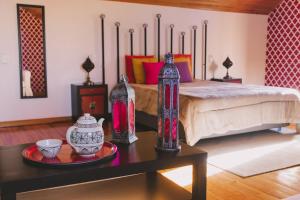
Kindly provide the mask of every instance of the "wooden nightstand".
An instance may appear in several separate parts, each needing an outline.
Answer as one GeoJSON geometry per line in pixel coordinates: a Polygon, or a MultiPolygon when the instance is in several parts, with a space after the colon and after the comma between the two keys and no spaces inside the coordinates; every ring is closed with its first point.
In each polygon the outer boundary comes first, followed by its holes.
{"type": "Polygon", "coordinates": [[[71,87],[72,110],[72,118],[74,121],[76,120],[85,113],[89,113],[93,116],[97,118],[103,117],[107,117],[108,115],[108,92],[107,85],[105,84],[97,84],[90,86],[86,86],[82,84],[72,84],[71,87]]]}
{"type": "Polygon", "coordinates": [[[242,84],[242,79],[240,78],[224,79],[222,79],[212,78],[211,81],[223,82],[238,83],[242,84]]]}

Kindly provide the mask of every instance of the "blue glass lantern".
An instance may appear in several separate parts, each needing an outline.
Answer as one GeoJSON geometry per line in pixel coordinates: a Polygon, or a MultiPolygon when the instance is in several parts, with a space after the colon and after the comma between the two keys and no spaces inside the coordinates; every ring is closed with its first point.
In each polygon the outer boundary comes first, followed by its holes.
{"type": "Polygon", "coordinates": [[[176,151],[180,150],[178,125],[179,121],[179,83],[180,78],[178,70],[176,66],[173,62],[173,55],[169,53],[165,55],[165,65],[161,70],[159,74],[158,81],[158,132],[157,140],[156,149],[162,151],[176,151]]]}

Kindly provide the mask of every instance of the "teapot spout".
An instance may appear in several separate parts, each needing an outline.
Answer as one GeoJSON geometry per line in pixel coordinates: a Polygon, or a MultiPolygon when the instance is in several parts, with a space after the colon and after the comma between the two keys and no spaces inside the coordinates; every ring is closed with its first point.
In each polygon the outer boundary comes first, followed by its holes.
{"type": "Polygon", "coordinates": [[[105,119],[104,118],[100,118],[98,122],[98,124],[101,128],[103,123],[103,122],[105,119]]]}

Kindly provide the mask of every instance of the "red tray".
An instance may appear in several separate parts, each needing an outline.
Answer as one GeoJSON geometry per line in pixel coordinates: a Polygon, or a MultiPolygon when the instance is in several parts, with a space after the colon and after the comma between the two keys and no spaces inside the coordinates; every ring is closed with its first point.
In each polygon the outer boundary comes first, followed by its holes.
{"type": "Polygon", "coordinates": [[[46,166],[76,166],[86,164],[91,164],[97,162],[105,161],[110,159],[114,157],[114,156],[117,151],[117,146],[109,142],[104,142],[103,146],[100,151],[96,153],[94,157],[87,157],[89,158],[79,156],[66,141],[63,141],[63,144],[60,151],[55,158],[51,159],[46,158],[39,152],[37,147],[35,144],[30,146],[29,146],[22,151],[22,155],[25,160],[31,162],[31,163],[46,166]]]}

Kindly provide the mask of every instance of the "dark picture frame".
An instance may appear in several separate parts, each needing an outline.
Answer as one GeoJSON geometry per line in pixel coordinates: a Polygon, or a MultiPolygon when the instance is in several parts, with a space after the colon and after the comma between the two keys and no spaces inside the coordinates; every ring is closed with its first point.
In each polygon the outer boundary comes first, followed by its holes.
{"type": "Polygon", "coordinates": [[[46,52],[46,42],[45,37],[46,39],[45,30],[45,7],[42,5],[19,4],[18,4],[17,5],[17,14],[18,34],[19,54],[19,58],[20,78],[20,95],[21,99],[43,98],[48,98],[47,81],[46,52]],[[42,61],[44,69],[43,70],[43,74],[40,76],[43,78],[44,84],[43,82],[44,87],[42,93],[35,94],[35,92],[34,91],[32,95],[26,96],[28,95],[24,95],[23,82],[23,62],[22,55],[23,57],[22,40],[22,35],[21,30],[22,32],[21,26],[20,11],[22,8],[31,9],[41,9],[41,15],[42,25],[41,23],[42,29],[42,36],[43,48],[42,57],[43,55],[42,61]]]}

